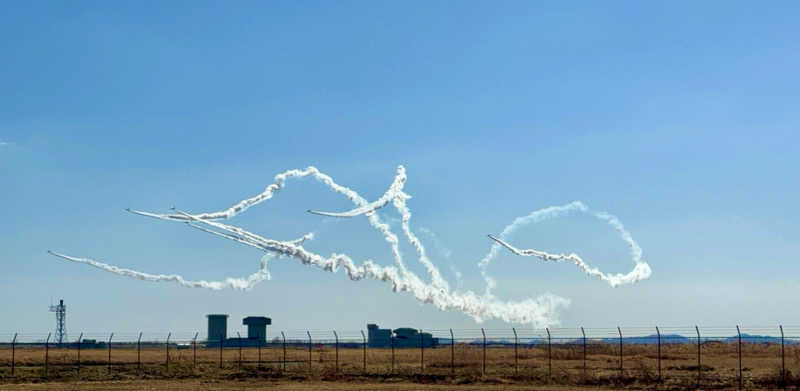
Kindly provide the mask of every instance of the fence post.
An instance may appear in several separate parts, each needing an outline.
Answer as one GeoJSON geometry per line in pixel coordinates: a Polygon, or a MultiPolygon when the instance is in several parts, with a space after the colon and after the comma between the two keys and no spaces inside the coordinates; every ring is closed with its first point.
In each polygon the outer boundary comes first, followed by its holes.
{"type": "Polygon", "coordinates": [[[283,356],[282,367],[282,371],[285,372],[286,370],[286,342],[285,335],[283,331],[281,331],[282,341],[283,356]]]}
{"type": "Polygon", "coordinates": [[[619,364],[620,378],[624,377],[623,376],[623,339],[621,331],[621,329],[618,325],[619,341],[619,364]]]}
{"type": "Polygon", "coordinates": [[[197,331],[192,341],[193,349],[193,368],[196,367],[196,341],[199,334],[197,331]]]}
{"type": "Polygon", "coordinates": [[[46,342],[45,362],[45,375],[46,377],[48,373],[49,359],[49,341],[51,337],[51,333],[49,333],[46,342]]]}
{"type": "Polygon", "coordinates": [[[309,372],[311,371],[312,367],[312,339],[309,331],[307,331],[308,339],[308,362],[309,372]]]}
{"type": "Polygon", "coordinates": [[[743,389],[743,384],[742,361],[741,338],[740,328],[739,325],[736,326],[738,338],[738,344],[737,351],[738,355],[739,373],[739,389],[743,389]]]}
{"type": "Polygon", "coordinates": [[[17,333],[15,333],[13,338],[12,341],[12,354],[11,371],[11,375],[14,376],[15,370],[15,348],[17,336],[17,333]]]}
{"type": "Polygon", "coordinates": [[[240,333],[237,330],[238,350],[238,369],[241,370],[242,364],[242,341],[240,333]]]}
{"type": "Polygon", "coordinates": [[[391,340],[391,373],[394,373],[395,361],[395,339],[394,332],[392,332],[390,340],[391,340]]]}
{"type": "Polygon", "coordinates": [[[451,337],[451,374],[454,374],[454,334],[452,329],[449,329],[451,337]]]}
{"type": "Polygon", "coordinates": [[[552,379],[552,375],[551,354],[551,335],[548,327],[546,330],[548,338],[547,352],[548,360],[548,377],[552,379]]]}
{"type": "Polygon", "coordinates": [[[658,371],[659,375],[658,376],[658,381],[659,383],[663,381],[662,374],[661,352],[661,335],[658,326],[656,326],[657,336],[657,347],[658,371]]]}
{"type": "Polygon", "coordinates": [[[486,372],[486,348],[487,344],[486,339],[486,335],[484,329],[485,328],[481,328],[482,336],[482,375],[485,376],[486,372]]]}
{"type": "Polygon", "coordinates": [[[258,351],[258,355],[257,368],[260,369],[262,368],[262,357],[261,353],[262,343],[262,338],[258,338],[257,347],[258,351]]]}
{"type": "Polygon", "coordinates": [[[419,331],[420,337],[419,342],[420,340],[420,367],[421,373],[425,374],[424,373],[424,348],[423,331],[421,328],[419,331]]]}
{"type": "Polygon", "coordinates": [[[219,339],[219,368],[221,369],[223,366],[223,349],[224,341],[223,334],[220,334],[219,339]]]}
{"type": "Polygon", "coordinates": [[[167,372],[169,371],[169,343],[171,335],[171,332],[169,332],[166,341],[166,359],[165,364],[167,372]]]}
{"type": "Polygon", "coordinates": [[[587,354],[587,350],[586,337],[585,332],[583,327],[580,327],[582,333],[583,353],[583,372],[584,376],[586,376],[587,368],[586,364],[587,354]]]}
{"type": "Polygon", "coordinates": [[[784,343],[784,333],[782,325],[779,325],[779,327],[781,335],[781,364],[782,362],[781,370],[782,382],[785,390],[787,385],[786,382],[785,358],[784,343]]]}
{"type": "Polygon", "coordinates": [[[702,371],[701,360],[701,336],[699,330],[699,328],[696,324],[695,329],[696,327],[697,339],[697,364],[698,368],[697,379],[697,387],[698,389],[700,384],[702,371]]]}
{"type": "Polygon", "coordinates": [[[367,340],[363,330],[360,330],[361,332],[363,343],[363,371],[366,372],[366,365],[367,345],[367,340]]]}
{"type": "Polygon", "coordinates": [[[77,342],[77,372],[80,373],[81,365],[81,360],[80,355],[81,351],[82,335],[83,333],[81,332],[77,342]]]}
{"type": "Polygon", "coordinates": [[[108,343],[108,374],[112,373],[111,372],[111,357],[112,341],[114,333],[111,333],[108,343]]]}
{"type": "Polygon", "coordinates": [[[335,364],[336,372],[340,371],[339,370],[339,344],[338,335],[334,329],[333,333],[335,337],[335,364]]]}
{"type": "Polygon", "coordinates": [[[518,336],[516,330],[512,326],[512,330],[514,334],[514,342],[515,362],[515,375],[518,375],[518,336]]]}
{"type": "Polygon", "coordinates": [[[137,344],[137,371],[141,369],[141,342],[142,332],[140,332],[138,337],[137,344]]]}

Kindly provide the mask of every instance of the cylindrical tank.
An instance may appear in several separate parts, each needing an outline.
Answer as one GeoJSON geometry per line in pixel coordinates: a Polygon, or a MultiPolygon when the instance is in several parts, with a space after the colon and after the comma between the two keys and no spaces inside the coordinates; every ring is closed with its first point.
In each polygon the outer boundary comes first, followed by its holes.
{"type": "Polygon", "coordinates": [[[209,342],[219,342],[221,338],[224,341],[227,337],[227,322],[228,314],[207,314],[208,322],[208,338],[209,342]]]}

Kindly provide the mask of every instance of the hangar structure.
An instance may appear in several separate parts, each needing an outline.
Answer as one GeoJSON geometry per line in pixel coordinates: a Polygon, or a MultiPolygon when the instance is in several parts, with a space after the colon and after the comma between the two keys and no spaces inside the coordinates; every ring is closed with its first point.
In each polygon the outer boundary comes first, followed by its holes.
{"type": "Polygon", "coordinates": [[[432,334],[423,332],[421,333],[416,329],[412,328],[382,329],[376,324],[367,324],[368,334],[368,346],[373,347],[390,347],[392,346],[402,348],[436,347],[439,343],[439,339],[432,336],[432,334]]]}

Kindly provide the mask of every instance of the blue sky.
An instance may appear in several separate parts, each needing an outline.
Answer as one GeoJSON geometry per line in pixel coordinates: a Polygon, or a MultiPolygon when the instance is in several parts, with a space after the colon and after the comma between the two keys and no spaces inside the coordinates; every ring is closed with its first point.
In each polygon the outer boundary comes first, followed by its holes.
{"type": "MultiPolygon", "coordinates": [[[[366,322],[428,328],[475,328],[477,323],[459,312],[441,312],[374,281],[356,282],[284,259],[270,266],[273,279],[247,292],[198,290],[128,279],[47,256],[48,248],[153,273],[179,273],[198,280],[247,275],[257,269],[260,253],[170,223],[129,215],[124,208],[164,211],[173,206],[194,212],[219,210],[262,190],[279,171],[314,165],[371,200],[383,194],[399,164],[407,166],[412,224],[436,232],[442,248],[422,234],[436,263],[455,286],[454,268],[463,274],[462,289],[484,290],[476,263],[491,245],[485,235],[536,209],[577,200],[619,216],[642,247],[654,273],[650,280],[613,289],[566,264],[544,264],[505,253],[489,267],[504,299],[521,299],[549,292],[573,300],[560,317],[563,326],[800,324],[797,308],[798,199],[800,67],[796,2],[669,2],[506,3],[481,2],[240,2],[235,5],[211,2],[62,3],[4,4],[0,13],[0,172],[0,249],[3,332],[40,332],[52,329],[51,299],[66,299],[70,334],[82,331],[204,331],[204,313],[231,313],[233,330],[244,315],[271,315],[276,329],[361,329],[366,322]]],[[[306,209],[344,210],[349,204],[313,181],[293,181],[274,199],[236,218],[235,223],[275,239],[290,239],[313,230],[318,239],[307,246],[322,254],[340,252],[390,265],[389,249],[363,218],[338,222],[305,214],[306,209]]],[[[624,243],[604,224],[582,215],[526,227],[511,238],[518,246],[560,252],[575,251],[606,271],[627,272],[633,266],[624,243]]],[[[485,327],[509,327],[498,321],[487,321],[485,327]]]]}

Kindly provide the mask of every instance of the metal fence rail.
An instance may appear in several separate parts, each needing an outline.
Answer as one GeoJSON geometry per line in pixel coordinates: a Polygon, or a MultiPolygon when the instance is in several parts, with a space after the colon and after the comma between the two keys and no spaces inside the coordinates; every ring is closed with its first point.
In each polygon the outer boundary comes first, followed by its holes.
{"type": "Polygon", "coordinates": [[[223,370],[306,373],[312,375],[323,373],[359,374],[372,373],[407,375],[499,377],[542,382],[579,382],[591,378],[620,383],[632,381],[659,383],[679,381],[683,384],[729,383],[741,389],[752,383],[783,388],[800,386],[800,327],[653,327],[510,329],[419,329],[419,341],[397,341],[393,334],[390,347],[370,347],[366,331],[310,330],[281,331],[268,341],[249,342],[244,347],[241,337],[228,341],[212,341],[198,332],[136,333],[81,333],[76,340],[54,344],[50,334],[0,333],[0,380],[5,381],[34,377],[48,378],[52,375],[97,376],[101,371],[108,375],[120,372],[156,373],[167,377],[200,367],[217,367],[223,370]],[[424,342],[423,331],[431,334],[437,343],[424,342]]]}

